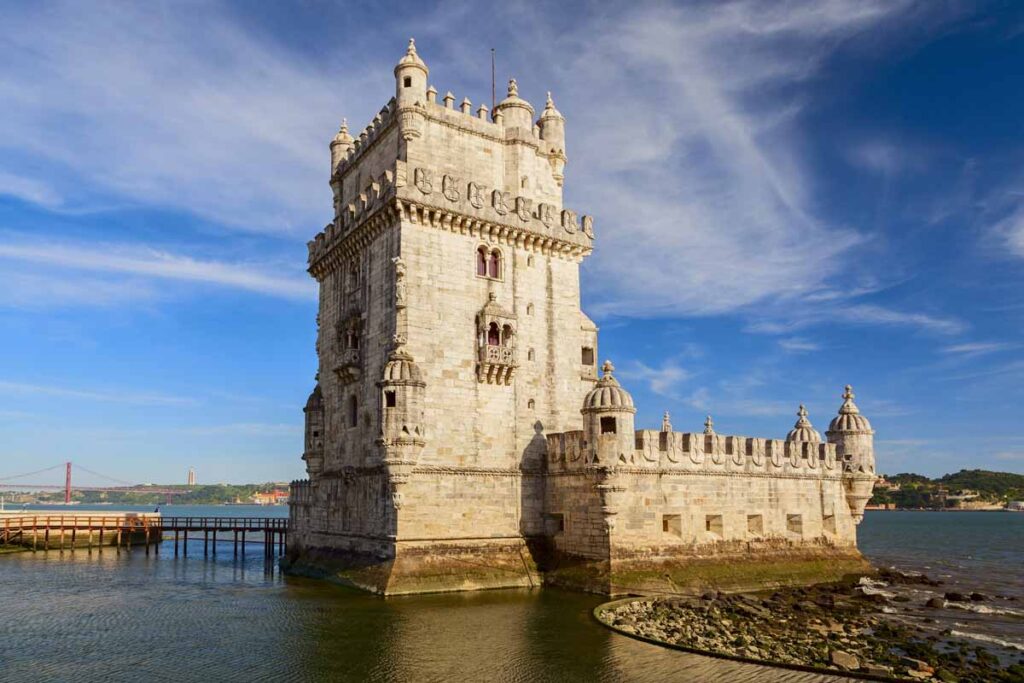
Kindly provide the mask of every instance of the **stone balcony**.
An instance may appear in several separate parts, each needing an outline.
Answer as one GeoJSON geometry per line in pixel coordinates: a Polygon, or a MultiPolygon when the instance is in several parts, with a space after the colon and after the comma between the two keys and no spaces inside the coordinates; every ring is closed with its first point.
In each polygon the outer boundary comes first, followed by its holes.
{"type": "Polygon", "coordinates": [[[478,377],[479,381],[491,384],[501,384],[506,385],[510,384],[517,366],[515,348],[508,346],[485,345],[479,348],[478,377]]]}
{"type": "Polygon", "coordinates": [[[342,384],[347,384],[358,380],[360,376],[362,361],[361,349],[356,348],[342,350],[339,355],[339,362],[333,369],[342,384]]]}

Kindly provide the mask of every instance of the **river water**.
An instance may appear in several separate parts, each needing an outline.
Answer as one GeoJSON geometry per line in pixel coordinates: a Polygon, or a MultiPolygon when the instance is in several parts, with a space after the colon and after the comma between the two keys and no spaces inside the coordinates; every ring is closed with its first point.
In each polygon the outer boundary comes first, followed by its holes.
{"type": "MultiPolygon", "coordinates": [[[[148,557],[139,549],[129,552],[21,553],[0,558],[0,681],[274,681],[779,681],[822,682],[842,679],[727,662],[668,650],[616,635],[595,623],[589,614],[602,598],[553,590],[514,590],[382,599],[317,581],[283,576],[276,570],[266,571],[260,547],[250,547],[244,560],[233,560],[229,545],[215,560],[202,558],[201,541],[187,559],[166,551],[148,557]]],[[[1024,515],[1005,513],[869,513],[860,528],[862,549],[877,564],[924,570],[953,584],[995,594],[1020,595],[1024,515]]],[[[287,508],[200,507],[165,507],[165,514],[272,516],[285,515],[287,508]]],[[[989,632],[970,621],[997,616],[957,611],[966,628],[989,632]]],[[[997,615],[1009,624],[1015,617],[997,615]]],[[[1017,638],[1012,628],[1003,636],[1017,638]]]]}

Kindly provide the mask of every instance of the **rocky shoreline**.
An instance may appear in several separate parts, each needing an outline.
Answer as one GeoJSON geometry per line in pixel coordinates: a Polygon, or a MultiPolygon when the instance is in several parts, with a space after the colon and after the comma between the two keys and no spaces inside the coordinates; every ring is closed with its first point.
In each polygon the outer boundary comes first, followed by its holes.
{"type": "MultiPolygon", "coordinates": [[[[882,571],[877,580],[865,578],[839,583],[737,595],[708,592],[699,597],[648,598],[613,603],[596,613],[599,620],[622,633],[716,655],[803,668],[808,667],[868,678],[975,683],[1024,683],[1024,654],[994,653],[988,648],[956,636],[949,631],[930,630],[898,618],[911,599],[879,589],[884,585],[916,583],[931,586],[940,584],[924,576],[882,571]]],[[[993,599],[980,594],[947,593],[943,602],[978,602],[993,599]]],[[[920,607],[939,608],[934,602],[920,607]]]]}

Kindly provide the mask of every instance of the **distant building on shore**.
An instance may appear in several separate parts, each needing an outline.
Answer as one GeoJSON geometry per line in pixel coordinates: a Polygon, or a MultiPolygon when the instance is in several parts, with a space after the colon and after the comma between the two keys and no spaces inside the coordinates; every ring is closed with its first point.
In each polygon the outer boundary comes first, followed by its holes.
{"type": "Polygon", "coordinates": [[[260,505],[276,505],[287,504],[289,501],[289,491],[286,489],[278,489],[267,492],[258,492],[253,494],[252,499],[253,503],[260,505]]]}
{"type": "Polygon", "coordinates": [[[189,468],[187,476],[187,485],[191,487],[196,485],[196,476],[194,468],[189,468]]]}
{"type": "MultiPolygon", "coordinates": [[[[633,400],[608,361],[598,368],[598,327],[580,308],[580,265],[594,248],[595,220],[562,205],[567,156],[565,120],[549,94],[540,116],[510,80],[506,97],[491,110],[428,85],[428,68],[411,43],[394,70],[395,95],[354,138],[344,122],[330,145],[333,220],[308,243],[308,271],[319,283],[317,382],[304,408],[306,480],[292,482],[287,567],[319,567],[362,588],[392,594],[554,584],[609,594],[740,588],[831,580],[868,567],[856,547],[856,529],[876,481],[872,428],[847,386],[837,415],[822,439],[803,405],[786,440],[719,434],[709,415],[702,432],[675,431],[667,413],[659,429],[635,430],[633,400]]],[[[721,263],[721,278],[743,278],[743,263],[721,263]]],[[[712,256],[697,252],[680,255],[680,265],[712,256]]],[[[650,198],[672,190],[652,182],[650,198]]],[[[590,106],[613,106],[612,100],[595,97],[590,106]]],[[[821,268],[841,271],[841,264],[822,263],[821,268]]]]}

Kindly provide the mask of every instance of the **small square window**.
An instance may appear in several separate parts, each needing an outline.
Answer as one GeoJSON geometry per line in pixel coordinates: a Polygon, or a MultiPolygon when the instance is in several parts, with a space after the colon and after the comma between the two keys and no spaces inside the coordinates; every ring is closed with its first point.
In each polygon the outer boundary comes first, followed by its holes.
{"type": "Polygon", "coordinates": [[[802,515],[798,514],[787,514],[787,532],[793,534],[802,536],[803,530],[802,515]]]}
{"type": "Polygon", "coordinates": [[[681,515],[677,514],[666,514],[662,516],[662,529],[663,533],[671,535],[677,538],[681,538],[682,534],[681,515]]]}
{"type": "Polygon", "coordinates": [[[832,515],[825,515],[823,518],[823,530],[827,533],[835,535],[837,532],[836,517],[833,513],[832,515]]]}
{"type": "Polygon", "coordinates": [[[755,514],[753,515],[747,515],[747,531],[749,536],[758,537],[764,534],[763,516],[759,514],[755,514]]]}
{"type": "Polygon", "coordinates": [[[385,402],[385,407],[390,408],[396,407],[396,392],[390,390],[384,392],[385,402]]]}
{"type": "Polygon", "coordinates": [[[706,515],[705,528],[708,533],[718,538],[722,538],[723,534],[723,519],[722,515],[706,515]]]}
{"type": "Polygon", "coordinates": [[[606,434],[610,433],[612,434],[617,433],[616,417],[600,417],[600,434],[606,434]]]}
{"type": "Polygon", "coordinates": [[[403,84],[403,86],[407,88],[412,86],[412,78],[407,76],[408,77],[404,77],[403,84]]]}
{"type": "Polygon", "coordinates": [[[565,521],[563,513],[550,513],[545,516],[545,527],[548,535],[554,535],[564,532],[565,528],[565,521]]]}

